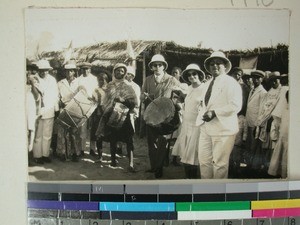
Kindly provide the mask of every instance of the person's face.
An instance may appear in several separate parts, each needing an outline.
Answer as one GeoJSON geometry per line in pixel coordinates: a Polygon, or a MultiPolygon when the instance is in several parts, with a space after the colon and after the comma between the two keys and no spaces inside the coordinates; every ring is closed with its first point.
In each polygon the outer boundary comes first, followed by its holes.
{"type": "Polygon", "coordinates": [[[235,80],[240,81],[242,74],[243,76],[242,71],[236,70],[238,71],[234,71],[232,75],[234,79],[237,79],[235,80]]]}
{"type": "Polygon", "coordinates": [[[249,87],[251,87],[253,83],[252,78],[250,77],[245,77],[247,78],[243,78],[243,82],[249,87]]]}
{"type": "Polygon", "coordinates": [[[200,81],[198,73],[196,70],[190,70],[187,72],[187,76],[188,80],[191,84],[200,83],[200,81]]]}
{"type": "Polygon", "coordinates": [[[87,76],[90,72],[90,68],[83,68],[82,67],[81,72],[83,76],[87,76]]]}
{"type": "Polygon", "coordinates": [[[174,76],[178,81],[180,76],[181,75],[179,70],[177,69],[176,69],[172,71],[172,76],[174,76]]]}
{"type": "Polygon", "coordinates": [[[130,73],[128,73],[125,75],[125,79],[130,82],[134,79],[134,75],[130,73]]]}
{"type": "Polygon", "coordinates": [[[48,70],[39,70],[39,75],[41,78],[45,78],[46,75],[50,73],[49,72],[48,70]]]}
{"type": "Polygon", "coordinates": [[[122,67],[118,67],[120,68],[116,68],[114,71],[114,74],[116,79],[119,80],[123,79],[125,75],[125,69],[122,67]]]}
{"type": "Polygon", "coordinates": [[[100,74],[98,77],[98,83],[99,87],[103,87],[103,86],[107,85],[107,80],[105,78],[106,74],[100,74]]]}
{"type": "Polygon", "coordinates": [[[222,74],[225,74],[226,67],[225,66],[225,62],[221,59],[217,58],[213,58],[209,63],[209,69],[211,73],[214,77],[216,77],[222,74]]]}
{"type": "Polygon", "coordinates": [[[152,70],[153,71],[155,75],[160,75],[164,73],[164,64],[161,62],[153,62],[151,66],[152,70]]]}
{"type": "Polygon", "coordinates": [[[259,86],[261,84],[262,80],[263,79],[259,76],[251,76],[253,85],[255,88],[259,86]]]}
{"type": "Polygon", "coordinates": [[[272,79],[270,82],[272,88],[277,89],[280,84],[280,83],[279,79],[272,79]]]}
{"type": "Polygon", "coordinates": [[[66,73],[66,79],[72,81],[75,77],[75,70],[67,70],[66,73]]]}

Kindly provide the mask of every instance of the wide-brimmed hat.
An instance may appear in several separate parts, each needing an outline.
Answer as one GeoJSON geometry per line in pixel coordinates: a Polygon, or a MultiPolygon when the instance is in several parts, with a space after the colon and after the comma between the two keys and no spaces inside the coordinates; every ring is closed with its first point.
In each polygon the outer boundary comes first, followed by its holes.
{"type": "Polygon", "coordinates": [[[166,62],[164,57],[160,54],[155,54],[157,55],[154,55],[148,65],[148,66],[151,70],[152,64],[152,63],[156,62],[160,62],[164,64],[164,69],[165,71],[168,67],[168,63],[166,62]]]}
{"type": "Polygon", "coordinates": [[[254,76],[258,76],[262,78],[266,77],[265,76],[265,72],[264,72],[260,70],[254,70],[256,71],[252,71],[250,75],[251,77],[254,76]]]}
{"type": "Polygon", "coordinates": [[[202,77],[205,78],[205,74],[200,68],[197,64],[189,64],[184,71],[183,71],[181,76],[184,81],[189,82],[188,79],[188,71],[193,70],[197,71],[198,73],[199,80],[201,80],[200,77],[200,75],[204,76],[202,77]]]}
{"type": "Polygon", "coordinates": [[[127,72],[127,66],[123,63],[118,63],[114,66],[113,71],[113,72],[118,68],[124,68],[125,70],[125,75],[127,72]]]}
{"type": "Polygon", "coordinates": [[[92,64],[88,62],[83,62],[78,65],[80,68],[91,68],[92,66],[92,64]]]}
{"type": "Polygon", "coordinates": [[[213,59],[218,58],[222,59],[225,63],[225,69],[226,67],[225,72],[228,73],[230,71],[232,66],[231,63],[228,58],[227,59],[224,53],[220,51],[215,51],[217,52],[213,52],[207,59],[205,59],[204,63],[204,67],[210,74],[209,65],[210,61],[213,59]]]}
{"type": "Polygon", "coordinates": [[[268,79],[270,81],[272,81],[276,79],[280,79],[280,72],[276,71],[272,72],[271,72],[268,79]]]}
{"type": "Polygon", "coordinates": [[[75,64],[65,64],[64,69],[67,70],[76,70],[77,68],[75,64]]]}
{"type": "Polygon", "coordinates": [[[134,67],[130,66],[127,66],[127,74],[132,74],[135,78],[135,71],[134,67]]]}
{"type": "Polygon", "coordinates": [[[43,60],[40,60],[37,62],[37,66],[39,70],[51,70],[53,69],[50,65],[48,60],[47,60],[41,59],[43,60]]]}

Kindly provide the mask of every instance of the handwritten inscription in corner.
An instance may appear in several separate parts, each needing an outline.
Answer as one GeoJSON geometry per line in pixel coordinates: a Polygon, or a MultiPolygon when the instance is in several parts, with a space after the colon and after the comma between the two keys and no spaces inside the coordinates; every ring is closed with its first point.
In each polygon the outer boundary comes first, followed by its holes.
{"type": "Polygon", "coordinates": [[[240,7],[242,6],[247,7],[251,7],[255,6],[260,7],[267,7],[271,6],[274,2],[274,0],[229,0],[231,1],[231,5],[234,7],[238,6],[240,7]]]}

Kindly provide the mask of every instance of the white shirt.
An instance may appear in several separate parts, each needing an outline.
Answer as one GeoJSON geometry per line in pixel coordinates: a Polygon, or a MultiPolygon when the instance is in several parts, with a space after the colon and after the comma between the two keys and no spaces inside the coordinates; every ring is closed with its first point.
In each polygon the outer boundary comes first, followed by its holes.
{"type": "Polygon", "coordinates": [[[41,113],[42,119],[46,119],[53,118],[54,116],[54,112],[59,110],[58,109],[58,103],[59,97],[57,83],[54,77],[49,74],[48,74],[43,78],[39,77],[39,90],[41,91],[42,95],[42,100],[45,106],[41,108],[41,113]]]}
{"type": "Polygon", "coordinates": [[[83,86],[84,87],[86,91],[88,96],[91,97],[92,97],[92,95],[95,90],[98,86],[98,82],[96,76],[92,75],[93,74],[89,74],[86,76],[81,75],[78,79],[78,84],[79,86],[83,86]]]}
{"type": "Polygon", "coordinates": [[[76,78],[70,83],[66,80],[68,79],[65,79],[61,80],[58,84],[59,93],[61,98],[61,101],[66,104],[74,97],[78,90],[79,83],[77,78],[76,78]]]}

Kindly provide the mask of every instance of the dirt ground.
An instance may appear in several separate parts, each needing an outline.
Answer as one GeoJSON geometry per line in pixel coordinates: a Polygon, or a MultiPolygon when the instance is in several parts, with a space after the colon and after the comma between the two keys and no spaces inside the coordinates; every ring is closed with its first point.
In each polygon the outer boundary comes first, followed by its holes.
{"type": "MultiPolygon", "coordinates": [[[[118,161],[118,168],[113,168],[109,166],[110,162],[109,143],[103,142],[103,160],[101,163],[96,156],[91,156],[89,153],[89,145],[87,142],[87,147],[84,156],[80,158],[79,162],[74,162],[70,161],[62,162],[58,159],[52,157],[52,162],[41,165],[33,163],[34,164],[28,167],[29,177],[29,181],[60,181],[83,180],[152,180],[156,179],[153,173],[146,172],[150,165],[149,161],[147,145],[145,137],[141,138],[135,135],[134,140],[135,149],[134,152],[134,163],[136,171],[133,173],[128,171],[129,162],[126,156],[126,150],[123,146],[123,157],[117,159],[118,161]]],[[[164,173],[162,179],[184,179],[184,170],[183,166],[175,166],[169,163],[169,166],[164,167],[164,173]]],[[[171,154],[170,156],[170,162],[171,160],[171,154]]]]}

